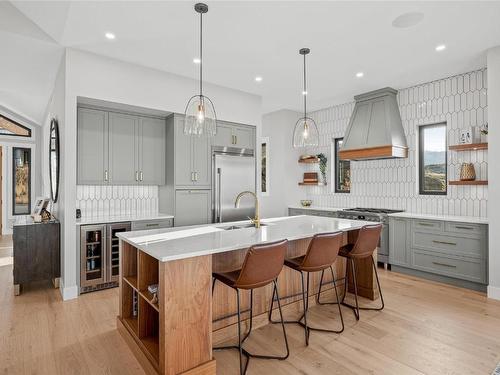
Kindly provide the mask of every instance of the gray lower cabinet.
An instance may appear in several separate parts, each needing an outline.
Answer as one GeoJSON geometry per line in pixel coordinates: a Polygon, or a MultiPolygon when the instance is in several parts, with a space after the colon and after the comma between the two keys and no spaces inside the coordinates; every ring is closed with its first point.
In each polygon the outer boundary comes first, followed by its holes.
{"type": "Polygon", "coordinates": [[[190,190],[175,190],[175,226],[181,226],[203,224],[207,224],[211,222],[211,190],[192,189],[190,190]]]}
{"type": "Polygon", "coordinates": [[[104,111],[84,108],[79,108],[77,116],[78,129],[77,130],[77,151],[78,155],[77,162],[77,176],[78,184],[90,184],[94,185],[107,183],[108,175],[108,154],[107,150],[108,140],[108,113],[104,111]]]}
{"type": "Polygon", "coordinates": [[[173,219],[169,218],[165,218],[167,219],[160,219],[144,220],[136,221],[132,222],[132,226],[131,227],[132,231],[144,230],[155,229],[168,228],[173,226],[173,219]]]}
{"type": "Polygon", "coordinates": [[[80,107],[78,111],[78,146],[77,183],[82,185],[86,184],[97,185],[111,184],[116,185],[132,185],[137,184],[160,185],[165,184],[165,168],[166,126],[165,119],[80,107]]]}
{"type": "Polygon", "coordinates": [[[288,216],[307,215],[313,216],[330,217],[337,217],[337,215],[335,211],[309,209],[289,208],[288,211],[288,216]]]}
{"type": "Polygon", "coordinates": [[[174,147],[175,151],[174,158],[174,171],[175,181],[174,185],[178,187],[191,187],[210,188],[211,184],[211,139],[208,137],[200,137],[185,135],[183,131],[184,125],[183,120],[183,116],[175,114],[167,120],[167,126],[174,126],[174,138],[170,140],[169,147],[174,147]]]}
{"type": "Polygon", "coordinates": [[[417,271],[419,275],[433,275],[439,277],[439,280],[462,286],[483,290],[488,279],[487,269],[488,265],[487,243],[488,231],[488,225],[451,222],[432,220],[414,219],[391,217],[389,221],[390,225],[390,254],[389,259],[391,264],[396,271],[417,271]]]}

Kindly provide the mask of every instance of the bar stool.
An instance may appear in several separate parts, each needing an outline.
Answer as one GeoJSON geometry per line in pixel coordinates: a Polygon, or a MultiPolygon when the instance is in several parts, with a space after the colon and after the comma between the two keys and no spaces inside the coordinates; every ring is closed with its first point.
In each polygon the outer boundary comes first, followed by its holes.
{"type": "Polygon", "coordinates": [[[357,320],[360,320],[360,310],[374,310],[379,311],[384,308],[384,302],[376,265],[373,259],[373,252],[377,249],[383,225],[381,224],[377,224],[375,225],[368,225],[361,228],[357,239],[354,244],[348,244],[340,248],[339,256],[346,258],[346,275],[344,285],[344,292],[341,304],[352,309],[357,320]],[[381,307],[360,307],[358,301],[356,269],[356,260],[365,259],[370,257],[376,277],[377,286],[380,294],[381,302],[381,307]],[[356,305],[354,306],[344,302],[347,291],[349,264],[351,265],[351,269],[353,280],[355,301],[356,305]]]}
{"type": "MultiPolygon", "coordinates": [[[[309,345],[309,340],[310,330],[334,333],[341,333],[344,329],[344,323],[334,274],[332,266],[337,258],[342,241],[343,235],[341,231],[334,233],[328,233],[316,234],[309,243],[307,251],[305,255],[285,260],[285,265],[301,274],[302,292],[303,308],[304,312],[297,321],[285,321],[285,323],[295,323],[304,327],[306,345],[309,345]],[[309,305],[309,299],[310,273],[322,271],[320,285],[317,300],[319,303],[319,295],[321,292],[321,284],[323,280],[324,272],[329,268],[332,275],[332,282],[336,296],[336,302],[328,302],[320,303],[321,305],[332,304],[338,305],[341,322],[341,329],[334,330],[310,327],[307,322],[307,313],[309,305]],[[307,273],[307,286],[304,288],[304,273],[307,273]]],[[[274,293],[269,316],[269,320],[274,323],[280,323],[272,320],[272,309],[274,301],[274,293]]],[[[279,303],[278,295],[277,299],[279,303]]]]}
{"type": "Polygon", "coordinates": [[[237,300],[238,332],[238,345],[219,347],[213,350],[235,349],[239,350],[239,354],[240,374],[246,374],[250,358],[286,360],[289,355],[289,349],[287,337],[280,303],[278,302],[284,339],[286,348],[286,354],[282,356],[270,356],[251,353],[241,347],[252,331],[253,305],[253,290],[257,288],[263,287],[271,283],[273,284],[273,296],[278,294],[277,279],[283,267],[288,241],[283,240],[277,242],[253,246],[248,250],[241,269],[236,271],[221,273],[213,273],[212,295],[214,290],[216,280],[217,280],[236,290],[237,300]],[[250,316],[249,329],[242,339],[241,324],[240,295],[240,289],[245,290],[250,290],[250,316]],[[243,354],[248,359],[243,368],[243,354]]]}

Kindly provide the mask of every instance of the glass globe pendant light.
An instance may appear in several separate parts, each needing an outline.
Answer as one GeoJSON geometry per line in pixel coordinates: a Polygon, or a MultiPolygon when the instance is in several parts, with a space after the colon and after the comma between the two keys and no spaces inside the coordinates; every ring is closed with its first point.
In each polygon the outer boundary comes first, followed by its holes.
{"type": "Polygon", "coordinates": [[[217,125],[217,121],[215,109],[213,103],[208,97],[203,95],[203,77],[202,73],[203,63],[203,24],[202,20],[203,14],[208,12],[208,5],[201,3],[197,3],[194,7],[195,11],[200,14],[200,53],[199,57],[200,61],[200,68],[199,73],[200,77],[199,82],[199,94],[192,96],[189,100],[185,109],[184,126],[184,134],[195,136],[203,136],[212,137],[216,135],[217,125]]]}
{"type": "Polygon", "coordinates": [[[319,134],[317,126],[314,120],[307,116],[307,98],[306,75],[306,55],[310,53],[310,48],[303,48],[299,50],[299,54],[303,56],[303,91],[302,93],[304,97],[304,116],[297,121],[295,125],[293,136],[293,148],[306,147],[314,147],[319,145],[319,134]]]}

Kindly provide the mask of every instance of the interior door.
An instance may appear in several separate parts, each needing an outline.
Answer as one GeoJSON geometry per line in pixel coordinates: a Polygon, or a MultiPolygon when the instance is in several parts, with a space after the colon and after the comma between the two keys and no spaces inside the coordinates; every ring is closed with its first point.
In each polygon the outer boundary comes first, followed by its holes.
{"type": "Polygon", "coordinates": [[[140,120],[140,150],[139,154],[140,166],[140,180],[142,184],[157,185],[165,185],[165,139],[166,125],[165,120],[153,118],[141,117],[140,120]]]}
{"type": "Polygon", "coordinates": [[[125,114],[110,112],[109,117],[109,183],[116,185],[128,185],[137,183],[136,174],[138,170],[137,154],[136,135],[138,127],[138,117],[125,114]]]}
{"type": "Polygon", "coordinates": [[[235,208],[235,200],[239,193],[243,191],[250,191],[255,192],[255,157],[218,154],[215,157],[214,169],[215,177],[215,221],[222,222],[244,220],[250,217],[254,218],[255,203],[254,198],[248,194],[241,199],[239,208],[235,208]]]}

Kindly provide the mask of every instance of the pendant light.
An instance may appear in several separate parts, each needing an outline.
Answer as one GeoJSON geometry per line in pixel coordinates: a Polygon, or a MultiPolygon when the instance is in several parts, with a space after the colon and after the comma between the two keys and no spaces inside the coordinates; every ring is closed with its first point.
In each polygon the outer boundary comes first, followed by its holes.
{"type": "Polygon", "coordinates": [[[307,116],[307,98],[306,75],[306,55],[310,53],[310,48],[303,48],[299,50],[299,54],[303,56],[303,91],[302,93],[304,97],[304,116],[297,121],[295,125],[293,136],[293,148],[306,147],[314,147],[319,145],[319,134],[317,126],[314,120],[307,116]]]}
{"type": "Polygon", "coordinates": [[[197,3],[194,7],[195,11],[200,14],[200,53],[199,57],[200,61],[199,74],[199,94],[192,96],[189,100],[185,109],[184,128],[184,134],[195,136],[203,136],[212,137],[216,135],[217,121],[215,109],[213,103],[208,97],[203,95],[203,77],[202,73],[203,63],[203,22],[202,20],[203,14],[208,12],[208,5],[201,3],[197,3]]]}

